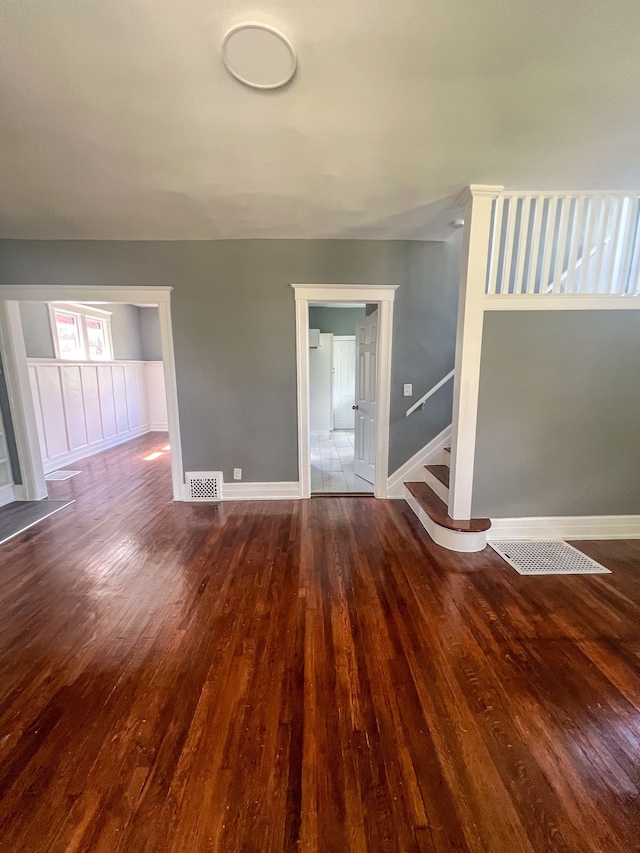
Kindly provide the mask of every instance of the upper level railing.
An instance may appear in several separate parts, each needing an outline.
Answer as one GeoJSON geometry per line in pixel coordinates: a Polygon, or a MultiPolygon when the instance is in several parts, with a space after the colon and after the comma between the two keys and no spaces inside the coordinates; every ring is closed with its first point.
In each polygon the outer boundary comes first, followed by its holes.
{"type": "Polygon", "coordinates": [[[487,296],[592,295],[640,296],[640,194],[609,194],[502,192],[493,201],[489,239],[485,292],[487,296]]]}

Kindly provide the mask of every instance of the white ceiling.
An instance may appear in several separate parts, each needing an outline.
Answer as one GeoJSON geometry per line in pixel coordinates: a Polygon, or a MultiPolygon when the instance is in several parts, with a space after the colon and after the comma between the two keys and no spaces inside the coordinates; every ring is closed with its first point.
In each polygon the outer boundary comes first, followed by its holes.
{"type": "Polygon", "coordinates": [[[197,239],[263,237],[445,238],[455,211],[450,200],[465,183],[503,183],[511,188],[624,189],[640,187],[640,8],[637,0],[289,0],[255,6],[222,0],[3,0],[1,7],[0,237],[47,238],[197,239]],[[228,27],[245,20],[259,20],[280,28],[292,41],[300,58],[297,75],[286,88],[268,93],[247,89],[230,76],[220,60],[220,44],[228,27]]]}

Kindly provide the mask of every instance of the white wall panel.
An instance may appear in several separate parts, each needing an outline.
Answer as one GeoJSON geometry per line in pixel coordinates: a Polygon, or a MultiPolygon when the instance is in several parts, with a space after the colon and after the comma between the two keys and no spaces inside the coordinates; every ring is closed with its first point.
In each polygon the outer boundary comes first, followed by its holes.
{"type": "Polygon", "coordinates": [[[71,365],[59,368],[62,377],[63,401],[69,449],[75,451],[88,445],[80,370],[80,366],[71,365]]]}
{"type": "Polygon", "coordinates": [[[138,398],[138,391],[136,377],[136,367],[132,364],[128,364],[124,366],[126,406],[127,406],[128,425],[130,430],[136,429],[140,424],[140,408],[138,398]]]}
{"type": "Polygon", "coordinates": [[[39,443],[43,459],[47,458],[47,449],[44,432],[44,428],[40,400],[37,375],[35,366],[29,364],[28,368],[31,392],[34,402],[34,406],[39,443]]]}
{"type": "Polygon", "coordinates": [[[129,431],[129,426],[127,410],[124,365],[113,365],[112,370],[117,433],[120,435],[129,431]]]}
{"type": "Polygon", "coordinates": [[[64,455],[70,451],[67,437],[60,368],[56,363],[49,365],[42,365],[37,368],[37,384],[43,419],[47,458],[52,459],[64,455]]]}
{"type": "Polygon", "coordinates": [[[136,379],[136,384],[138,392],[138,403],[140,424],[150,424],[148,397],[149,391],[147,380],[146,365],[143,363],[138,363],[135,365],[136,379]]]}
{"type": "MultiPolygon", "coordinates": [[[[51,471],[134,437],[150,430],[150,407],[147,384],[147,365],[143,362],[88,364],[33,359],[29,361],[29,371],[45,471],[51,471]]],[[[159,393],[156,381],[154,393],[159,393]]],[[[161,430],[163,424],[154,427],[161,430]]]]}
{"type": "Polygon", "coordinates": [[[151,430],[163,431],[167,430],[167,424],[168,420],[166,394],[164,372],[164,366],[161,361],[145,362],[147,394],[150,426],[151,430]]]}
{"type": "Polygon", "coordinates": [[[98,387],[97,369],[95,365],[83,365],[80,369],[81,375],[83,399],[84,399],[84,411],[88,444],[92,445],[104,439],[99,394],[98,387]]]}
{"type": "Polygon", "coordinates": [[[99,399],[102,427],[102,434],[105,439],[111,438],[117,434],[112,368],[111,365],[99,365],[97,368],[99,399]]]}

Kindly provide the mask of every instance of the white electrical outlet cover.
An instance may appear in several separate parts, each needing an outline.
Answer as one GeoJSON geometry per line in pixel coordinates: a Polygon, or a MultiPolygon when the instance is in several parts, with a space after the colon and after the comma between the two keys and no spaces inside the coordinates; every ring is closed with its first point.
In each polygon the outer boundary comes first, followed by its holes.
{"type": "Polygon", "coordinates": [[[234,479],[237,480],[241,480],[242,476],[242,469],[238,468],[234,468],[233,475],[234,479]]]}
{"type": "Polygon", "coordinates": [[[404,384],[404,396],[412,396],[412,384],[404,384]]]}

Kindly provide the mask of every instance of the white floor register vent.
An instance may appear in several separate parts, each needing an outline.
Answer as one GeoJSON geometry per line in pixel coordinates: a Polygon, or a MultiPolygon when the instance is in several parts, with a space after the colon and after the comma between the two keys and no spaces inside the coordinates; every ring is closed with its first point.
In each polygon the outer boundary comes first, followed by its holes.
{"type": "Polygon", "coordinates": [[[81,473],[81,471],[69,470],[59,470],[57,471],[51,472],[45,475],[45,481],[63,481],[71,478],[81,473]]]}
{"type": "Polygon", "coordinates": [[[609,570],[564,541],[491,541],[490,546],[521,575],[566,574],[590,574],[611,573],[609,570]]]}
{"type": "Polygon", "coordinates": [[[186,472],[187,501],[198,501],[209,502],[220,501],[222,496],[222,472],[186,472]]]}

